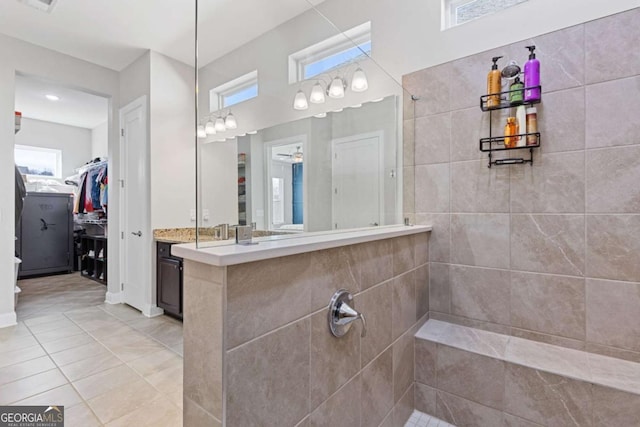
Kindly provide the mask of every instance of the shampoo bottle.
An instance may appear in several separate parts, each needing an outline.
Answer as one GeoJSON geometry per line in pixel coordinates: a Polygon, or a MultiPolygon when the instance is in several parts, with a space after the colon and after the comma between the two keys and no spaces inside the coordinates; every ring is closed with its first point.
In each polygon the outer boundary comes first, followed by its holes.
{"type": "MultiPolygon", "coordinates": [[[[527,132],[526,119],[526,109],[524,105],[519,105],[516,110],[517,132],[519,134],[523,134],[527,132]]],[[[516,144],[517,147],[522,147],[526,146],[525,136],[518,136],[516,139],[517,143],[516,144]]]]}
{"type": "Polygon", "coordinates": [[[519,77],[516,77],[514,83],[512,83],[510,87],[509,98],[511,105],[517,105],[522,103],[524,98],[524,85],[521,81],[519,77]]]}
{"type": "Polygon", "coordinates": [[[504,146],[507,148],[512,148],[516,146],[516,137],[513,135],[517,135],[519,132],[516,117],[508,117],[507,120],[504,131],[505,138],[504,139],[504,146]]]}
{"type": "Polygon", "coordinates": [[[500,97],[499,93],[501,92],[502,80],[501,73],[498,69],[497,61],[503,56],[501,56],[492,58],[493,64],[492,68],[488,75],[487,80],[487,93],[490,95],[487,100],[487,108],[494,108],[500,106],[500,97]]]}
{"type": "Polygon", "coordinates": [[[541,97],[541,90],[536,86],[540,86],[540,62],[536,59],[535,50],[536,46],[529,46],[525,47],[530,51],[529,59],[525,64],[524,68],[525,82],[525,91],[524,98],[525,102],[539,101],[541,97]]]}
{"type": "Polygon", "coordinates": [[[537,110],[535,107],[531,107],[526,110],[526,130],[527,134],[527,145],[537,145],[538,141],[537,136],[534,134],[538,132],[537,119],[537,110]]]}

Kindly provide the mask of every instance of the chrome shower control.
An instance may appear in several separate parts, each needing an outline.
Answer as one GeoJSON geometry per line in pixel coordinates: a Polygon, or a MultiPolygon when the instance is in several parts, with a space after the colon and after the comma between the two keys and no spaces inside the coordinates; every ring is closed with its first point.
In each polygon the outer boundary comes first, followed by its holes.
{"type": "Polygon", "coordinates": [[[353,322],[360,319],[362,322],[362,328],[361,337],[366,337],[366,323],[364,315],[355,310],[349,303],[353,304],[353,297],[347,290],[341,289],[332,296],[329,306],[328,320],[331,333],[337,337],[342,337],[348,332],[353,322]]]}

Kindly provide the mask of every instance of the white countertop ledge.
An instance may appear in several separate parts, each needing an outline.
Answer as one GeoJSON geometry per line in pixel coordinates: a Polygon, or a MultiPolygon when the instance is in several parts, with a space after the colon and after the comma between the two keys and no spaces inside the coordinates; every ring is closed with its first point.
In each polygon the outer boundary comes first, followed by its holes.
{"type": "Polygon", "coordinates": [[[188,260],[221,267],[292,255],[374,241],[432,231],[432,226],[404,225],[373,227],[347,231],[335,231],[312,233],[304,233],[299,237],[285,236],[273,236],[266,238],[253,239],[256,244],[251,245],[223,244],[214,244],[214,246],[197,248],[195,243],[172,245],[172,255],[188,260]]]}

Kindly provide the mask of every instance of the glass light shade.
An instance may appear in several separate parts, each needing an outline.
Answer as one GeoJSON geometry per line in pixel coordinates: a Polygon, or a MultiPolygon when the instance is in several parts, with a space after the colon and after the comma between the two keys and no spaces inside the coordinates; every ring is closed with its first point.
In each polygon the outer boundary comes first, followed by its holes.
{"type": "Polygon", "coordinates": [[[299,152],[297,152],[293,154],[293,162],[296,163],[302,163],[303,161],[303,153],[299,152]]]}
{"type": "Polygon", "coordinates": [[[237,122],[235,117],[230,111],[225,120],[225,127],[228,129],[237,129],[237,122]]]}
{"type": "Polygon", "coordinates": [[[206,123],[205,128],[206,135],[212,135],[216,134],[215,126],[213,122],[213,121],[210,120],[206,123]]]}
{"type": "Polygon", "coordinates": [[[338,77],[337,77],[333,79],[329,88],[329,96],[332,98],[343,98],[345,95],[344,87],[344,83],[342,79],[338,77]]]}
{"type": "Polygon", "coordinates": [[[207,134],[203,125],[198,125],[197,128],[197,137],[200,138],[206,138],[207,136],[207,134]]]}
{"type": "Polygon", "coordinates": [[[305,94],[302,90],[299,90],[296,94],[294,99],[293,108],[296,110],[305,110],[309,107],[306,95],[305,94]]]}
{"type": "Polygon", "coordinates": [[[225,132],[226,130],[225,121],[222,117],[218,117],[215,122],[215,128],[216,132],[225,132]]]}
{"type": "Polygon", "coordinates": [[[368,81],[366,75],[362,69],[358,68],[355,72],[353,76],[351,87],[352,91],[357,92],[365,92],[368,88],[368,81]]]}
{"type": "Polygon", "coordinates": [[[314,116],[314,117],[319,118],[324,118],[328,115],[325,113],[320,113],[315,115],[314,116]]]}
{"type": "Polygon", "coordinates": [[[320,104],[325,102],[325,92],[320,83],[316,83],[313,87],[309,98],[310,102],[316,104],[320,104]]]}

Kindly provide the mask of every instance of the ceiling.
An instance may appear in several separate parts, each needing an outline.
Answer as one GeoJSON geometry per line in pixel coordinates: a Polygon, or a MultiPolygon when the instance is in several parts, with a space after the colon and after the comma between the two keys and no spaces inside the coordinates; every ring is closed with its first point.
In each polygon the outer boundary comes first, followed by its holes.
{"type": "MultiPolygon", "coordinates": [[[[119,71],[123,69],[148,49],[161,53],[190,65],[194,63],[194,0],[111,0],[99,2],[83,0],[59,0],[51,13],[45,13],[16,0],[1,0],[0,5],[0,32],[13,37],[119,71]]],[[[231,51],[325,0],[199,0],[200,41],[199,62],[204,65],[231,51]]]]}
{"type": "Polygon", "coordinates": [[[108,99],[53,84],[38,79],[17,75],[16,79],[15,98],[15,110],[22,112],[23,117],[85,128],[92,129],[108,120],[108,99]],[[50,101],[45,97],[49,94],[59,96],[59,101],[50,101]]]}

